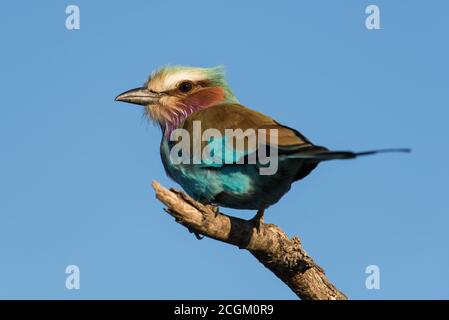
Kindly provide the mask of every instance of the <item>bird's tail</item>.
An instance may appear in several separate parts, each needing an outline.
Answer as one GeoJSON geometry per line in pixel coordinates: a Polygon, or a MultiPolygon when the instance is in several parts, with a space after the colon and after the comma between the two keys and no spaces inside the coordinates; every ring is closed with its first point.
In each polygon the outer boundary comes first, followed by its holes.
{"type": "Polygon", "coordinates": [[[407,153],[411,152],[411,149],[407,148],[382,149],[376,150],[372,150],[360,152],[344,151],[330,151],[325,148],[321,147],[317,147],[313,150],[307,151],[290,154],[289,158],[303,159],[307,161],[316,162],[331,160],[344,159],[352,159],[356,158],[360,156],[372,155],[380,153],[407,153]]]}

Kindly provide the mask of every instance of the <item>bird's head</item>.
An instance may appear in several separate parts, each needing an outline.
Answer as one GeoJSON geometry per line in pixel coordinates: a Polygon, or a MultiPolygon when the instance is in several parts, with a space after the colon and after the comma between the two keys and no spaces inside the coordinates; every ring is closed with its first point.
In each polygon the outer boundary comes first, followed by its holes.
{"type": "Polygon", "coordinates": [[[165,134],[169,134],[172,130],[178,127],[189,115],[197,111],[227,102],[238,102],[225,81],[222,67],[206,68],[175,66],[168,66],[160,69],[152,73],[143,87],[138,88],[127,91],[117,96],[115,100],[144,106],[146,112],[152,120],[160,124],[164,130],[165,134]]]}

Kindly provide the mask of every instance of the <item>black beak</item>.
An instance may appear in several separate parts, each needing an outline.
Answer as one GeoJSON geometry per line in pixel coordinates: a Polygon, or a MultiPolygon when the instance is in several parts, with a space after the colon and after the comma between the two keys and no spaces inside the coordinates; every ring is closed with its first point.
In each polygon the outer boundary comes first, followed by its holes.
{"type": "Polygon", "coordinates": [[[158,103],[159,98],[157,94],[151,92],[145,87],[141,87],[143,88],[138,88],[132,89],[122,93],[115,98],[115,101],[119,101],[145,106],[158,103]]]}

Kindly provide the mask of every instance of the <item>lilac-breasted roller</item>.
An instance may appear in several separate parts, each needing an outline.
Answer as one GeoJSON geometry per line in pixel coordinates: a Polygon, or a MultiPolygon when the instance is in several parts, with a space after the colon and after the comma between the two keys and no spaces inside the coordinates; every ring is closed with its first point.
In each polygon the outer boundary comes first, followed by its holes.
{"type": "Polygon", "coordinates": [[[385,151],[408,151],[408,149],[399,149],[377,150],[357,153],[346,151],[330,151],[324,147],[315,145],[298,131],[283,125],[270,117],[248,108],[240,104],[225,81],[222,68],[204,68],[177,66],[164,67],[153,73],[143,87],[130,90],[118,95],[116,100],[144,106],[149,117],[159,125],[162,131],[160,150],[163,165],[168,176],[181,185],[188,194],[200,202],[238,209],[255,209],[257,213],[253,220],[257,227],[263,220],[264,210],[278,201],[290,188],[292,183],[305,177],[322,161],[337,159],[349,159],[385,151]],[[179,129],[184,129],[189,135],[183,159],[188,161],[174,161],[171,151],[180,141],[180,135],[174,134],[179,129]],[[261,174],[261,170],[266,164],[257,156],[262,149],[268,155],[276,155],[276,171],[270,174],[261,174]],[[229,138],[226,130],[243,131],[245,142],[237,146],[237,137],[229,138]],[[192,146],[196,143],[201,151],[208,147],[205,160],[203,151],[199,161],[194,161],[195,152],[192,146]],[[201,137],[212,130],[216,133],[221,133],[221,139],[216,135],[205,140],[201,137]],[[276,140],[273,135],[268,136],[268,131],[276,133],[276,140]],[[194,131],[197,123],[200,133],[194,131]],[[263,131],[265,135],[259,136],[258,133],[263,131]]]}

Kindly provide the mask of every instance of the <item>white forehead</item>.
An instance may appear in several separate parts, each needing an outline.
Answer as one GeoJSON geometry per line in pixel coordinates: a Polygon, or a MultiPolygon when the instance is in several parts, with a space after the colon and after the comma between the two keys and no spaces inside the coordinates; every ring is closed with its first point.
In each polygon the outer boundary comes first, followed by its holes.
{"type": "Polygon", "coordinates": [[[167,71],[163,70],[155,73],[151,78],[149,84],[149,88],[155,91],[165,91],[175,89],[180,82],[188,80],[194,82],[204,80],[207,78],[203,70],[195,69],[180,69],[176,70],[171,70],[167,71]]]}

